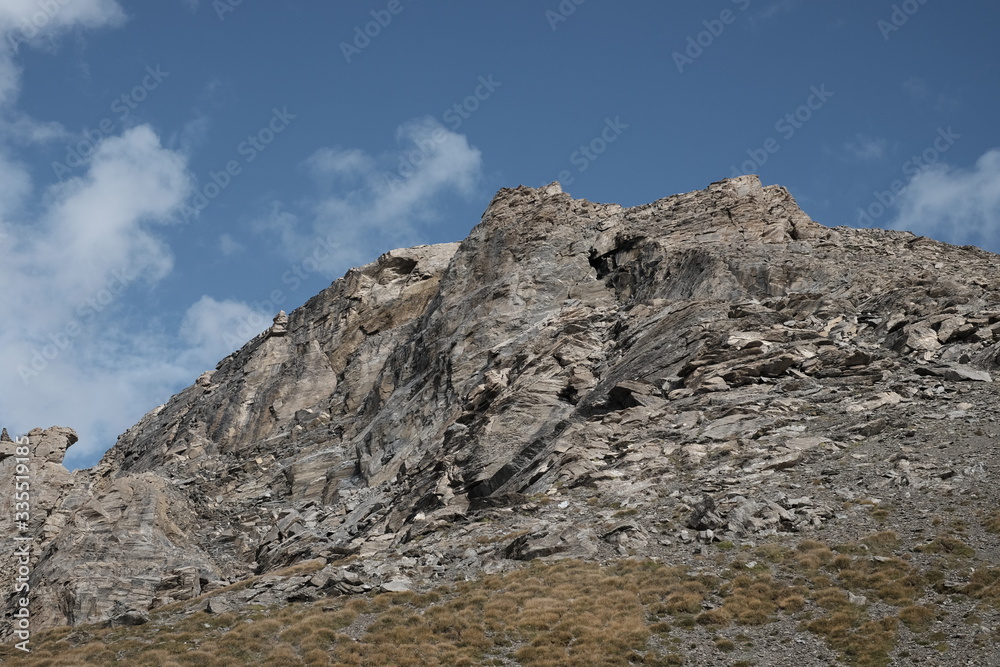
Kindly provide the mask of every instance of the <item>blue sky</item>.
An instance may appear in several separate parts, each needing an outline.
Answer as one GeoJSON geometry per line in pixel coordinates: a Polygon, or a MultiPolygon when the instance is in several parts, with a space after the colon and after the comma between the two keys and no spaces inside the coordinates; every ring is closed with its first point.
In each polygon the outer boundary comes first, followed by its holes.
{"type": "Polygon", "coordinates": [[[277,309],[292,310],[350,268],[395,247],[459,240],[474,226],[497,188],[559,181],[575,197],[635,206],[745,172],[788,187],[808,214],[823,224],[904,228],[951,242],[1000,251],[1000,49],[995,38],[1000,8],[985,0],[823,3],[794,0],[635,1],[563,0],[440,2],[421,0],[157,0],[0,0],[0,422],[17,435],[37,426],[72,425],[82,437],[66,459],[70,467],[92,465],[121,432],[269,324],[277,309]]]}

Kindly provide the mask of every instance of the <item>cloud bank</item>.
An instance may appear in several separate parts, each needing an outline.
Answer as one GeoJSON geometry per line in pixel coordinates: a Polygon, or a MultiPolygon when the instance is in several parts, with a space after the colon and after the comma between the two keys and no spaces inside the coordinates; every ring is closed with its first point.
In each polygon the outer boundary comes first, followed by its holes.
{"type": "Polygon", "coordinates": [[[911,231],[915,233],[958,245],[975,245],[994,252],[1000,252],[1000,149],[993,149],[981,156],[971,169],[962,169],[939,164],[925,169],[913,177],[899,196],[899,213],[890,228],[911,231]]]}

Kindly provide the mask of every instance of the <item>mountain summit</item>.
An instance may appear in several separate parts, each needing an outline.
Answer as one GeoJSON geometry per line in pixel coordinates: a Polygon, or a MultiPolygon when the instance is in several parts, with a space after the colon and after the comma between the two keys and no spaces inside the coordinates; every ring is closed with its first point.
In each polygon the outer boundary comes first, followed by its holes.
{"type": "MultiPolygon", "coordinates": [[[[77,435],[65,427],[30,432],[32,499],[30,528],[19,533],[10,510],[0,516],[1,534],[30,536],[32,629],[146,615],[165,605],[207,594],[209,610],[372,590],[420,589],[441,582],[515,570],[526,560],[570,558],[606,562],[630,556],[697,565],[732,547],[773,539],[856,540],[887,527],[871,516],[874,505],[891,503],[898,538],[920,546],[939,532],[930,522],[962,498],[984,511],[998,507],[995,375],[1000,366],[1000,261],[991,253],[894,231],[826,227],[809,219],[786,189],[744,176],[633,208],[575,200],[555,185],[500,190],[464,242],[394,250],[339,279],[131,427],[95,468],[68,473],[60,462],[77,435]],[[271,576],[263,586],[225,587],[308,561],[318,561],[324,576],[271,576]]],[[[962,565],[998,565],[997,535],[972,527],[965,539],[983,558],[962,565]]],[[[1,496],[13,499],[17,442],[0,442],[1,496]]],[[[6,582],[17,578],[13,542],[5,540],[0,573],[6,582]]],[[[944,569],[922,551],[913,566],[944,569]]],[[[969,527],[977,517],[957,512],[969,527]]]]}

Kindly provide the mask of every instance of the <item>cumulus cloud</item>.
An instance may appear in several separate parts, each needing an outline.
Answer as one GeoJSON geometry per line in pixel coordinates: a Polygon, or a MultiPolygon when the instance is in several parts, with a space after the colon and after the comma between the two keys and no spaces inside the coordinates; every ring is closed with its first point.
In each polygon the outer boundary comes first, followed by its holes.
{"type": "MultiPolygon", "coordinates": [[[[187,195],[191,186],[184,157],[161,146],[158,137],[148,126],[139,126],[102,142],[95,152],[87,175],[51,187],[50,197],[55,202],[47,216],[52,232],[49,238],[48,256],[61,261],[58,272],[71,271],[75,274],[98,275],[102,266],[127,262],[137,272],[151,280],[162,278],[172,266],[169,250],[146,230],[142,223],[172,221],[180,198],[187,195]]],[[[82,289],[91,289],[94,285],[84,285],[82,289]]]]}
{"type": "Polygon", "coordinates": [[[470,145],[465,136],[448,130],[430,117],[408,122],[397,129],[397,149],[378,156],[357,149],[337,147],[317,150],[302,166],[317,184],[318,196],[308,205],[290,210],[281,203],[275,203],[267,216],[255,225],[278,237],[287,255],[295,260],[308,256],[316,246],[316,238],[336,238],[336,245],[332,252],[324,252],[321,269],[334,275],[352,266],[367,262],[388,249],[413,244],[419,238],[418,226],[437,219],[441,202],[451,196],[467,197],[473,195],[482,175],[481,152],[470,145]]]}
{"type": "Polygon", "coordinates": [[[899,214],[890,227],[909,231],[958,245],[976,245],[995,252],[1000,252],[1000,149],[993,149],[982,155],[971,169],[962,169],[939,164],[924,170],[914,176],[901,193],[899,199],[899,214]]]}
{"type": "MultiPolygon", "coordinates": [[[[92,437],[77,447],[77,454],[94,453],[93,448],[110,443],[97,441],[93,436],[112,437],[115,433],[102,432],[102,425],[123,423],[115,419],[140,414],[150,405],[139,405],[177,380],[177,369],[161,368],[159,377],[149,375],[150,364],[169,357],[166,343],[122,309],[123,294],[162,279],[173,263],[170,251],[156,236],[155,225],[171,221],[190,191],[190,179],[183,157],[161,146],[153,130],[141,125],[99,144],[84,175],[46,189],[41,207],[19,207],[13,221],[4,222],[3,288],[0,292],[0,309],[10,320],[0,332],[0,385],[5,423],[24,430],[39,424],[48,426],[53,414],[92,437]]],[[[7,166],[19,179],[1,181],[0,201],[8,202],[11,192],[23,198],[30,193],[30,181],[23,168],[7,166]]]]}

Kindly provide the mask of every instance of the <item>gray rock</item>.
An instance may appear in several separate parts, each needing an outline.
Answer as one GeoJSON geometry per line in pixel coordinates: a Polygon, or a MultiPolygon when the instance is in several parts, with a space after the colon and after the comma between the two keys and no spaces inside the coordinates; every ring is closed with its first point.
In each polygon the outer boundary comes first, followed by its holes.
{"type": "MultiPolygon", "coordinates": [[[[32,539],[33,629],[117,619],[120,609],[150,610],[207,593],[212,613],[252,603],[267,604],[405,585],[415,591],[443,580],[509,570],[535,558],[615,558],[629,554],[689,558],[692,542],[711,558],[717,553],[707,542],[835,527],[845,488],[853,501],[874,494],[944,494],[990,493],[987,454],[925,464],[915,452],[907,469],[886,462],[886,443],[932,443],[935,457],[940,438],[914,437],[931,414],[956,415],[947,425],[989,431],[996,398],[981,385],[1000,364],[997,256],[892,231],[824,227],[809,219],[786,190],[746,176],[632,208],[575,200],[555,186],[501,190],[463,242],[396,250],[348,273],[242,347],[124,433],[95,468],[70,474],[60,463],[77,436],[67,428],[31,431],[32,519],[22,532],[7,505],[0,507],[0,534],[32,539]],[[920,267],[963,266],[948,282],[920,267]],[[258,574],[264,576],[244,591],[219,590],[258,574]],[[319,564],[288,574],[285,569],[318,559],[319,564]]],[[[0,438],[0,497],[11,502],[16,466],[13,442],[0,438]]],[[[16,561],[9,547],[0,551],[0,580],[12,582],[16,561]]]]}
{"type": "Polygon", "coordinates": [[[409,592],[411,589],[411,583],[405,580],[392,580],[381,585],[380,588],[383,592],[409,592]]]}
{"type": "Polygon", "coordinates": [[[989,372],[975,369],[967,366],[953,366],[944,371],[944,379],[951,381],[960,381],[983,382],[992,383],[993,379],[989,372]]]}

